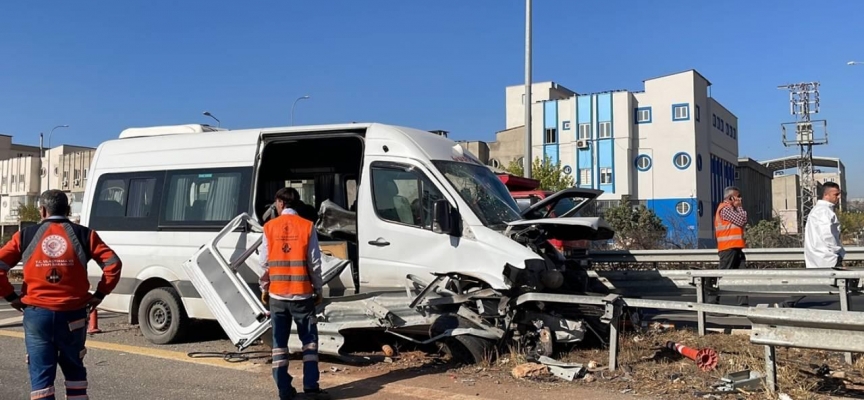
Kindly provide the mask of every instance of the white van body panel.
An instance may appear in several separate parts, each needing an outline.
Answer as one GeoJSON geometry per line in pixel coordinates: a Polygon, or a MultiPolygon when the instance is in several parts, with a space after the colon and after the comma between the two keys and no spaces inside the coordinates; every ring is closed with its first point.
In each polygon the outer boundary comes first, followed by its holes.
{"type": "MultiPolygon", "coordinates": [[[[372,300],[405,296],[409,274],[430,282],[435,274],[456,272],[478,278],[494,289],[507,290],[508,284],[504,278],[505,264],[523,270],[527,260],[542,260],[541,255],[501,233],[506,226],[494,229],[487,227],[435,163],[441,161],[486,169],[475,157],[453,141],[423,130],[378,124],[343,124],[184,133],[192,128],[131,131],[126,138],[104,142],[96,151],[83,202],[81,224],[90,225],[94,199],[102,199],[95,189],[105,174],[239,167],[251,170],[251,193],[240,193],[250,198],[248,213],[258,223],[252,198],[256,188],[260,153],[271,143],[282,143],[348,132],[363,132],[363,152],[360,183],[357,188],[357,241],[361,291],[355,300],[363,304],[372,300]],[[379,165],[394,165],[424,177],[461,216],[462,236],[453,236],[409,224],[385,220],[379,216],[373,203],[371,170],[379,165]]],[[[238,309],[215,301],[204,301],[195,286],[208,285],[208,280],[196,274],[211,265],[197,265],[204,245],[214,243],[218,230],[165,229],[161,227],[152,231],[125,231],[97,230],[103,240],[116,251],[123,263],[120,285],[106,298],[101,308],[119,312],[136,312],[135,303],[143,293],[139,289],[156,280],[166,282],[177,290],[189,317],[207,319],[219,315],[223,326],[238,309]],[[187,271],[196,275],[194,285],[187,271]]],[[[262,234],[249,228],[229,231],[218,243],[218,251],[229,264],[255,246],[262,234]]],[[[334,336],[346,326],[367,326],[368,310],[349,306],[353,293],[338,300],[346,315],[357,313],[358,320],[321,322],[322,338],[331,324],[334,336]]],[[[255,284],[261,272],[258,257],[255,253],[235,273],[239,278],[231,278],[234,285],[255,284]]],[[[235,329],[231,339],[248,344],[258,336],[265,321],[259,319],[256,323],[235,329]]],[[[93,264],[89,269],[91,281],[98,280],[102,272],[93,264]]],[[[250,287],[237,287],[248,297],[250,287]]],[[[406,297],[405,313],[414,312],[406,307],[410,297],[406,297]]],[[[350,271],[340,276],[350,280],[350,271]]]]}
{"type": "MultiPolygon", "coordinates": [[[[135,137],[104,142],[97,148],[84,196],[80,222],[86,226],[90,224],[94,195],[99,179],[103,174],[220,167],[253,167],[260,130],[242,131],[223,131],[188,134],[164,135],[153,137],[135,137]]],[[[182,263],[204,243],[212,239],[216,232],[182,232],[162,231],[150,232],[98,231],[99,236],[117,252],[123,263],[120,283],[114,294],[107,296],[100,308],[117,312],[130,312],[135,287],[149,278],[157,278],[171,283],[179,290],[189,318],[213,319],[212,314],[199,298],[190,298],[183,296],[191,286],[189,279],[181,267],[182,263]]],[[[91,262],[90,273],[91,281],[99,279],[102,271],[91,262]]],[[[234,234],[234,244],[245,246],[245,239],[240,243],[240,234],[234,234]]],[[[221,249],[229,254],[236,252],[237,247],[221,249]]]]}

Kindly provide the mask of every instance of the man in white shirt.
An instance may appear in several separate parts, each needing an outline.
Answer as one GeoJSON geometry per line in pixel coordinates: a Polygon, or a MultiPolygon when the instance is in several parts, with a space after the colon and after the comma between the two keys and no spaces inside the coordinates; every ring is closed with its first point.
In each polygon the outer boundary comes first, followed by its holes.
{"type": "Polygon", "coordinates": [[[826,182],[822,185],[823,191],[822,199],[818,200],[808,216],[805,228],[804,251],[806,268],[830,268],[842,265],[842,260],[845,254],[840,235],[840,223],[834,209],[840,200],[841,194],[839,185],[833,182],[826,182]]]}
{"type": "MultiPolygon", "coordinates": [[[[845,252],[841,241],[839,220],[835,212],[835,206],[839,204],[841,193],[839,185],[832,182],[825,182],[822,186],[823,192],[822,199],[818,200],[809,214],[805,225],[804,250],[805,268],[830,268],[842,266],[842,262],[845,252]]],[[[783,307],[793,308],[806,296],[795,296],[784,301],[783,307]]]]}

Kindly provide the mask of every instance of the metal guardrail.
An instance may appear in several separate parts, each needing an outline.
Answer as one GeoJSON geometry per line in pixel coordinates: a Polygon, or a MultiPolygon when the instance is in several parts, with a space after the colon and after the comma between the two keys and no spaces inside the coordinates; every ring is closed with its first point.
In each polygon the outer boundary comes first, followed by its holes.
{"type": "MultiPolygon", "coordinates": [[[[588,271],[588,276],[595,277],[613,293],[630,298],[658,296],[696,295],[696,304],[704,305],[707,296],[740,295],[751,295],[755,294],[770,295],[838,295],[841,311],[849,311],[850,296],[860,294],[864,280],[864,269],[827,269],[797,269],[793,270],[777,269],[747,270],[681,270],[629,271],[588,271]]],[[[698,333],[703,336],[706,331],[706,315],[704,311],[697,311],[698,333]]]]}
{"type": "Polygon", "coordinates": [[[770,391],[776,390],[776,346],[805,348],[829,351],[838,351],[845,352],[845,362],[852,365],[852,356],[850,352],[864,353],[864,313],[836,311],[797,309],[787,309],[773,310],[757,307],[753,313],[746,315],[752,326],[750,341],[754,344],[765,345],[766,383],[770,391]],[[769,314],[760,310],[771,310],[769,314]]]}
{"type": "Polygon", "coordinates": [[[752,327],[750,340],[752,344],[765,345],[766,381],[769,391],[776,392],[776,346],[806,348],[821,350],[846,352],[846,362],[851,364],[851,352],[864,352],[864,312],[797,309],[784,309],[764,307],[749,307],[727,306],[676,301],[625,298],[614,294],[605,297],[536,293],[528,293],[516,298],[516,305],[533,302],[581,304],[604,306],[605,310],[601,320],[609,325],[609,370],[616,370],[618,365],[619,321],[624,307],[639,308],[648,308],[683,311],[694,311],[701,314],[714,313],[745,316],[751,323],[752,327]]]}
{"type": "MultiPolygon", "coordinates": [[[[691,262],[718,263],[717,249],[698,249],[696,250],[632,250],[592,251],[588,253],[588,257],[595,263],[658,263],[669,262],[684,263],[691,262]]],[[[759,248],[757,249],[745,249],[744,252],[748,262],[804,262],[803,248],[775,248],[767,249],[759,248]]],[[[845,261],[864,261],[864,247],[850,247],[846,249],[845,261]]]]}

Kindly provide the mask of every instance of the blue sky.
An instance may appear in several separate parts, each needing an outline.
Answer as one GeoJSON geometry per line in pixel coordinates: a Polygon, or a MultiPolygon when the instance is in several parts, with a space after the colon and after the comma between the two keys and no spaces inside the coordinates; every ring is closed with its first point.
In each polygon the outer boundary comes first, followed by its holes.
{"type": "MultiPolygon", "coordinates": [[[[297,104],[296,124],[372,121],[451,131],[452,138],[491,140],[504,125],[504,87],[524,82],[524,2],[520,0],[362,1],[115,1],[96,0],[83,2],[0,2],[0,132],[13,135],[17,143],[38,144],[38,133],[63,123],[72,127],[54,134],[54,143],[95,145],[132,126],[209,122],[201,113],[208,109],[230,128],[289,125],[292,101],[306,93],[313,97],[297,104]]],[[[820,3],[789,0],[783,2],[725,1],[536,1],[534,7],[534,81],[553,80],[580,93],[619,89],[641,90],[643,79],[694,68],[713,82],[712,95],[739,117],[740,155],[763,159],[795,154],[796,149],[782,147],[779,123],[790,121],[787,93],[775,87],[786,83],[819,80],[822,84],[820,117],[828,120],[830,144],[816,148],[817,155],[842,157],[847,167],[849,195],[864,197],[864,159],[859,135],[864,124],[864,66],[846,66],[847,60],[864,60],[864,2],[850,0],[820,3]],[[796,28],[794,20],[806,16],[796,28]]]]}

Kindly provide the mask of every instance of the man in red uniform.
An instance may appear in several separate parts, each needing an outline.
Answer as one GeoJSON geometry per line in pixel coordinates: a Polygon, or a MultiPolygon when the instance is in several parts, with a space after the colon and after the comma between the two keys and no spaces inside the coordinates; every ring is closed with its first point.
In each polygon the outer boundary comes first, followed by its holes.
{"type": "Polygon", "coordinates": [[[288,371],[288,342],[292,321],[297,324],[298,335],[303,345],[303,382],[304,396],[299,398],[324,400],[329,399],[329,394],[319,388],[318,345],[318,336],[316,314],[316,306],[322,299],[321,255],[317,236],[312,222],[298,215],[294,208],[301,204],[295,190],[292,194],[291,188],[283,188],[276,193],[275,206],[279,216],[266,222],[263,227],[264,237],[260,250],[260,263],[265,271],[261,278],[262,302],[270,308],[273,341],[272,358],[272,370],[279,394],[280,400],[289,400],[299,397],[292,385],[292,377],[288,371]]]}
{"type": "Polygon", "coordinates": [[[48,190],[40,195],[39,206],[42,222],[15,233],[12,238],[0,251],[0,296],[9,301],[14,308],[24,313],[23,321],[31,387],[31,399],[55,400],[54,382],[58,363],[65,378],[66,398],[72,400],[87,400],[87,372],[83,362],[86,351],[85,345],[88,308],[95,308],[118,283],[122,264],[113,250],[103,243],[95,231],[69,221],[68,217],[70,210],[67,196],[60,190],[48,190]],[[20,298],[8,280],[7,271],[23,260],[24,279],[20,298]],[[95,293],[90,293],[87,264],[92,258],[104,272],[95,293]]]}

